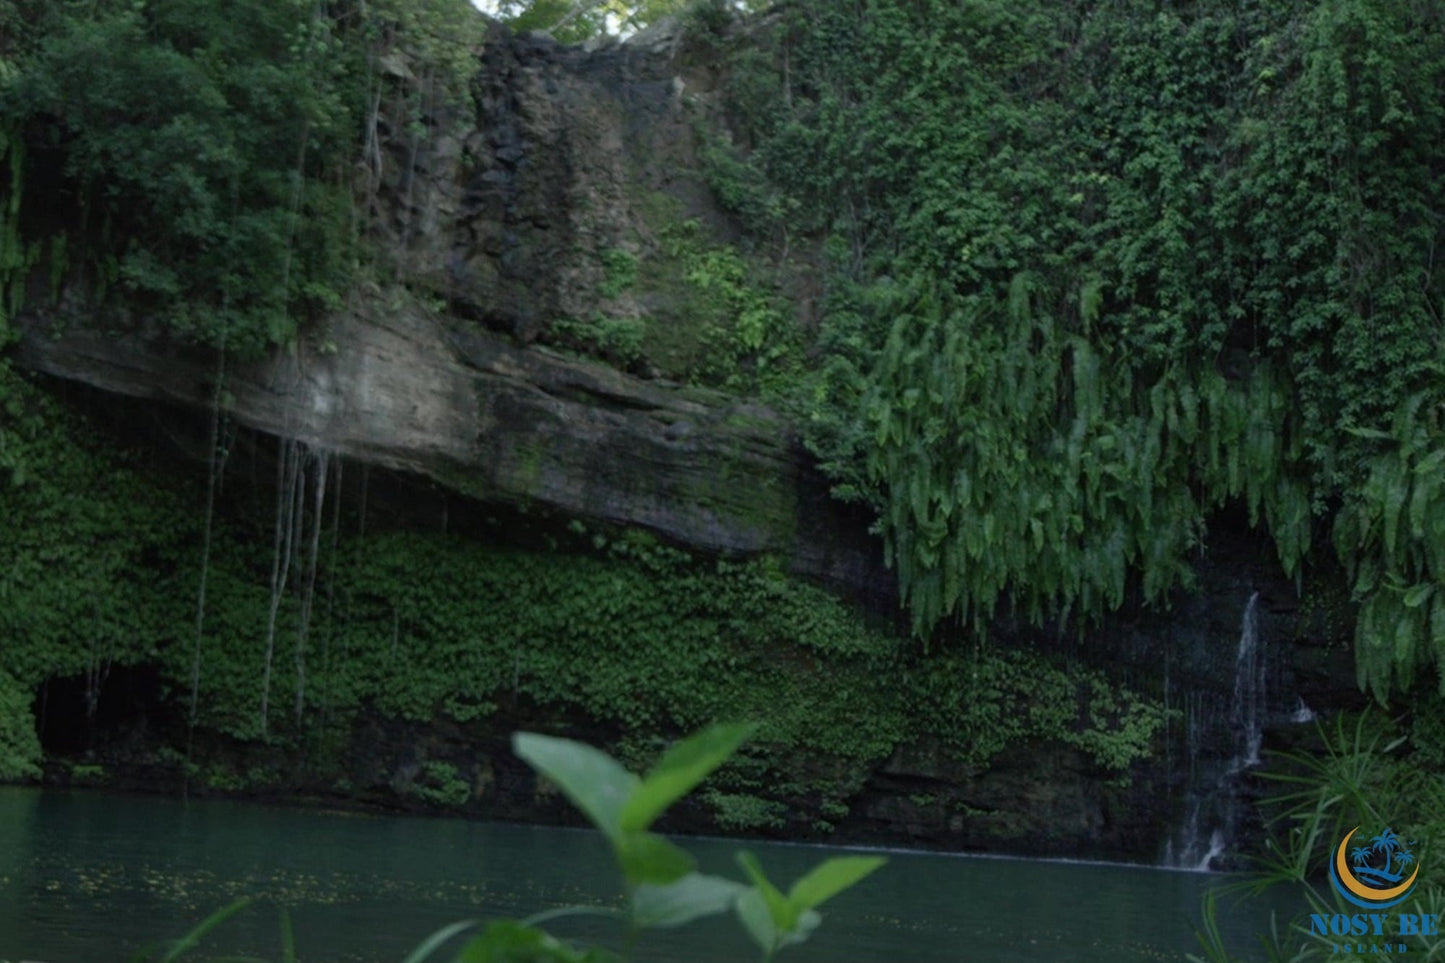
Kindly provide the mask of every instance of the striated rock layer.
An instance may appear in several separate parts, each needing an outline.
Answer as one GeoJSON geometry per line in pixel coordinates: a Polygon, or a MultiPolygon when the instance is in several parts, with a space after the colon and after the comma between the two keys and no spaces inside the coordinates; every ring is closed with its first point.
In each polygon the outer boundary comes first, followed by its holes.
{"type": "MultiPolygon", "coordinates": [[[[228,368],[224,404],[234,420],[260,431],[295,438],[371,464],[418,473],[455,491],[488,501],[533,506],[589,521],[644,528],[703,553],[778,553],[799,574],[876,601],[895,597],[878,542],[867,535],[867,520],[833,503],[788,421],[756,403],[663,380],[667,361],[703,351],[678,265],[668,260],[662,235],[683,219],[698,218],[699,230],[721,242],[729,227],[700,174],[694,120],[711,112],[712,67],[667,23],[628,42],[588,51],[496,27],[478,60],[473,117],[459,116],[455,101],[427,100],[400,51],[387,66],[388,102],[422,99],[427,134],[379,114],[364,152],[382,261],[403,284],[384,293],[371,284],[286,357],[228,368]],[[545,349],[551,324],[599,315],[648,326],[649,379],[545,349]],[[604,286],[605,255],[617,251],[643,266],[647,282],[616,290],[604,286]]],[[[19,361],[32,369],[123,395],[209,408],[218,362],[208,353],[169,344],[145,323],[117,321],[98,331],[88,306],[74,304],[23,317],[19,361]]]]}
{"type": "MultiPolygon", "coordinates": [[[[371,464],[420,474],[477,499],[540,508],[595,522],[647,528],[674,542],[707,552],[746,554],[775,553],[790,559],[795,572],[847,590],[886,597],[891,581],[861,523],[832,502],[788,421],[764,407],[717,392],[642,380],[598,363],[562,357],[544,348],[515,348],[503,337],[477,328],[446,324],[414,306],[373,304],[337,318],[332,329],[335,348],[324,353],[303,350],[266,362],[234,366],[224,375],[228,410],[239,423],[371,464]]],[[[136,336],[76,329],[52,338],[42,325],[29,325],[18,349],[19,362],[35,370],[119,394],[197,407],[210,406],[218,363],[210,353],[171,347],[136,336]]]]}

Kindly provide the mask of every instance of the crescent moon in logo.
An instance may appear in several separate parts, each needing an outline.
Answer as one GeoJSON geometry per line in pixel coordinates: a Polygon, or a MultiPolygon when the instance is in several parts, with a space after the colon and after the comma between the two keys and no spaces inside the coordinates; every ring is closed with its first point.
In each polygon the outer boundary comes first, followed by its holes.
{"type": "Polygon", "coordinates": [[[1336,851],[1335,858],[1335,868],[1337,878],[1341,884],[1356,896],[1371,903],[1380,903],[1404,896],[1414,884],[1420,868],[1418,864],[1409,878],[1402,883],[1387,889],[1375,889],[1364,885],[1357,880],[1350,871],[1346,862],[1346,848],[1349,841],[1358,830],[1358,825],[1343,837],[1336,851]]]}

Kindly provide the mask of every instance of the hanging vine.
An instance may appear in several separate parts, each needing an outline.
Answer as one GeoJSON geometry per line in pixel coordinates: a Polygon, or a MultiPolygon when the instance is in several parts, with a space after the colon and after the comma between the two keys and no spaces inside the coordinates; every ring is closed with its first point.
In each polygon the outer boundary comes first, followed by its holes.
{"type": "Polygon", "coordinates": [[[275,517],[270,589],[265,630],[265,642],[259,723],[262,737],[269,732],[269,704],[278,614],[289,579],[290,569],[295,551],[299,508],[303,488],[304,468],[301,442],[284,438],[278,445],[276,484],[275,517]]]}
{"type": "Polygon", "coordinates": [[[324,450],[310,452],[313,464],[312,489],[311,534],[305,560],[305,566],[295,644],[295,683],[294,720],[298,730],[302,725],[305,702],[307,644],[310,632],[320,550],[320,544],[328,479],[331,471],[332,457],[324,450]]]}
{"type": "Polygon", "coordinates": [[[335,601],[338,578],[339,550],[340,543],[343,470],[344,461],[339,457],[334,459],[335,471],[334,489],[335,493],[332,499],[332,515],[327,567],[331,577],[327,579],[321,661],[320,728],[324,731],[330,722],[329,713],[331,704],[330,681],[332,673],[331,646],[336,624],[336,610],[335,601]]]}
{"type": "Polygon", "coordinates": [[[230,448],[230,439],[223,438],[221,404],[224,393],[226,354],[223,347],[217,354],[217,367],[210,409],[211,415],[208,439],[206,491],[202,531],[201,561],[197,593],[190,678],[190,696],[187,717],[188,739],[188,755],[198,716],[200,683],[202,664],[202,642],[205,631],[206,597],[210,568],[211,552],[215,515],[215,499],[230,448]]]}

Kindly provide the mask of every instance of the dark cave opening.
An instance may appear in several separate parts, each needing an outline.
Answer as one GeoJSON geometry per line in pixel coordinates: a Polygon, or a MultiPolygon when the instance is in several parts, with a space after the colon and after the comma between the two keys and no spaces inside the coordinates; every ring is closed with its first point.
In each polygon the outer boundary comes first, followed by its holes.
{"type": "Polygon", "coordinates": [[[163,686],[159,669],[152,665],[110,666],[102,671],[48,679],[37,688],[33,707],[42,748],[48,756],[73,756],[82,755],[131,734],[142,733],[161,722],[163,686]]]}

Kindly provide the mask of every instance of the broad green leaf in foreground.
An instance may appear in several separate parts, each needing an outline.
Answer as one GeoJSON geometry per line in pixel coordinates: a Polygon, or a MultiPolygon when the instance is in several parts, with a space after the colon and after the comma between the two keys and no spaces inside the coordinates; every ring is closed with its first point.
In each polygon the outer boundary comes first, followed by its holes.
{"type": "Polygon", "coordinates": [[[570,801],[586,814],[593,824],[617,844],[621,831],[621,813],[639,783],[638,779],[605,753],[591,746],[579,742],[532,733],[514,733],[513,746],[516,754],[558,785],[570,801]]]}
{"type": "Polygon", "coordinates": [[[748,724],[718,724],[710,727],[672,746],[633,791],[621,814],[621,827],[628,830],[645,830],[673,803],[684,796],[733,754],[741,743],[754,731],[755,726],[748,724]]]}
{"type": "Polygon", "coordinates": [[[791,929],[784,931],[779,929],[759,888],[753,887],[746,890],[734,904],[738,917],[749,934],[769,959],[780,949],[806,940],[821,922],[821,915],[813,910],[806,910],[797,917],[791,929]]]}
{"type": "Polygon", "coordinates": [[[842,891],[852,886],[883,865],[887,861],[882,857],[851,856],[830,858],[816,867],[794,883],[787,896],[791,903],[803,909],[815,908],[842,891]]]}
{"type": "Polygon", "coordinates": [[[616,955],[600,949],[574,951],[541,930],[510,920],[498,920],[488,925],[485,931],[466,945],[454,959],[452,963],[613,963],[619,959],[616,955]]]}
{"type": "Polygon", "coordinates": [[[738,854],[739,861],[754,885],[739,897],[735,904],[737,913],[743,925],[769,958],[782,947],[804,941],[822,920],[815,907],[853,885],[887,861],[880,857],[840,857],[827,860],[799,879],[786,897],[768,880],[755,856],[748,851],[738,854]]]}
{"type": "Polygon", "coordinates": [[[614,841],[617,858],[628,881],[634,885],[645,883],[660,885],[673,883],[693,871],[696,865],[694,858],[688,853],[661,836],[643,832],[623,832],[614,841]]]}
{"type": "Polygon", "coordinates": [[[770,956],[779,946],[779,931],[767,904],[760,890],[755,887],[749,889],[739,897],[735,904],[736,913],[744,928],[764,953],[770,956]]]}
{"type": "Polygon", "coordinates": [[[679,926],[705,916],[726,912],[748,888],[735,881],[715,876],[691,873],[665,886],[644,884],[637,887],[633,895],[633,916],[635,924],[642,928],[657,927],[662,928],[679,926]]]}
{"type": "Polygon", "coordinates": [[[736,858],[752,881],[776,928],[781,932],[791,931],[796,921],[799,911],[791,905],[786,897],[768,880],[758,860],[751,852],[743,851],[736,858]]]}

